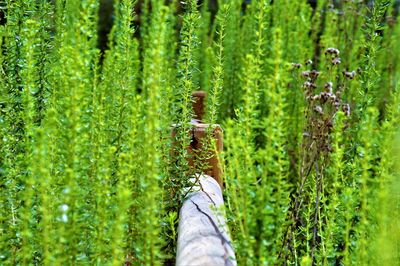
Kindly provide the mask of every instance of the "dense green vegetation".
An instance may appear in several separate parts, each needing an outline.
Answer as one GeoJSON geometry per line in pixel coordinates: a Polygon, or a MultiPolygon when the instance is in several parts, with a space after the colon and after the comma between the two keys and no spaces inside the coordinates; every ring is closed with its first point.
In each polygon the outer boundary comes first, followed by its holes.
{"type": "Polygon", "coordinates": [[[400,116],[400,30],[394,0],[344,1],[319,0],[314,8],[305,0],[254,1],[218,0],[216,10],[206,1],[114,0],[113,24],[105,51],[98,49],[99,0],[7,0],[0,3],[4,18],[0,27],[0,265],[120,265],[125,262],[135,265],[162,265],[174,262],[178,213],[189,178],[196,170],[188,166],[186,146],[190,144],[191,92],[201,89],[209,92],[206,122],[222,124],[225,148],[221,156],[224,170],[226,209],[238,265],[398,265],[400,258],[400,141],[398,128],[400,116]],[[171,137],[171,124],[178,125],[176,140],[171,137]]]}

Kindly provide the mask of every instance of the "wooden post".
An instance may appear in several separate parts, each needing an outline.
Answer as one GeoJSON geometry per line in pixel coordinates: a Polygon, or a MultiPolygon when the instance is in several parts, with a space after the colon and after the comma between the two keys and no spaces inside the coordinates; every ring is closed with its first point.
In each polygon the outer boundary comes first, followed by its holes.
{"type": "Polygon", "coordinates": [[[193,100],[192,105],[192,106],[194,113],[194,119],[200,122],[203,120],[203,117],[205,113],[205,102],[207,95],[208,94],[204,91],[196,91],[192,93],[193,100]]]}
{"type": "Polygon", "coordinates": [[[215,266],[237,266],[236,260],[229,234],[225,216],[224,205],[221,188],[217,181],[212,177],[204,175],[198,175],[194,181],[198,184],[188,195],[180,211],[178,233],[178,242],[176,262],[176,266],[190,266],[194,265],[215,266]]]}
{"type": "MultiPolygon", "coordinates": [[[[219,125],[212,125],[194,122],[192,121],[194,127],[191,132],[192,136],[192,142],[189,148],[189,153],[194,154],[201,151],[207,135],[207,131],[209,127],[212,127],[212,137],[215,140],[216,150],[212,150],[208,151],[208,158],[204,161],[202,161],[203,165],[208,165],[203,171],[205,174],[210,176],[214,178],[222,188],[223,186],[222,171],[219,159],[217,152],[221,152],[223,148],[223,131],[219,125]]],[[[193,157],[188,158],[189,164],[192,168],[195,168],[195,161],[193,157]]]]}
{"type": "MultiPolygon", "coordinates": [[[[217,153],[223,150],[223,139],[222,130],[219,125],[211,125],[203,123],[203,116],[205,112],[205,107],[206,92],[198,91],[193,93],[193,106],[194,116],[191,122],[192,126],[191,135],[192,141],[187,149],[189,153],[188,160],[190,166],[195,169],[195,162],[207,166],[201,170],[202,174],[197,173],[191,182],[196,185],[189,192],[180,210],[179,218],[178,237],[178,243],[176,261],[176,266],[190,266],[194,265],[203,266],[237,266],[236,259],[230,238],[226,221],[222,193],[223,184],[222,179],[222,172],[217,153]],[[204,145],[208,140],[205,138],[210,131],[215,141],[215,149],[208,148],[204,151],[204,145]],[[209,156],[204,160],[200,162],[192,159],[196,156],[198,152],[209,152],[209,156]]],[[[174,138],[176,134],[176,124],[172,133],[174,138]]]]}
{"type": "MultiPolygon", "coordinates": [[[[194,159],[200,151],[205,152],[202,148],[206,140],[207,134],[211,134],[211,136],[215,141],[215,149],[210,148],[206,151],[208,154],[207,159],[205,159],[200,162],[196,162],[206,166],[202,171],[204,173],[214,178],[222,188],[223,187],[222,170],[220,163],[219,158],[217,153],[222,151],[223,147],[223,131],[219,124],[212,125],[204,123],[202,120],[205,112],[205,102],[207,95],[207,93],[203,91],[195,91],[192,95],[193,99],[192,108],[193,106],[194,116],[190,123],[192,126],[190,133],[191,141],[190,146],[187,148],[189,155],[187,159],[190,167],[195,170],[195,160],[194,159]]],[[[177,129],[180,125],[173,125],[172,134],[172,138],[176,138],[177,129]]],[[[177,143],[172,144],[177,146],[177,143]]]]}

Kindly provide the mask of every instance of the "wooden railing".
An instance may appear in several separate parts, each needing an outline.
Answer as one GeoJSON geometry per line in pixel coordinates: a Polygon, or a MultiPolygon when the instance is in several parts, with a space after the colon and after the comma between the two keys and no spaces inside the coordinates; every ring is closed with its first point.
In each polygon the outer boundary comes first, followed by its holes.
{"type": "MultiPolygon", "coordinates": [[[[217,154],[223,149],[222,134],[222,128],[218,125],[212,125],[212,135],[215,140],[216,146],[215,152],[205,163],[209,165],[203,172],[195,175],[192,180],[195,185],[189,189],[187,196],[180,210],[179,216],[178,243],[176,261],[176,266],[190,266],[194,265],[215,266],[223,265],[227,266],[236,265],[236,260],[226,220],[222,191],[223,187],[221,166],[217,154]]],[[[206,129],[211,126],[203,123],[202,119],[204,112],[205,92],[195,92],[193,95],[194,101],[193,105],[195,116],[191,123],[193,124],[192,134],[193,140],[189,148],[189,152],[193,153],[202,148],[202,143],[206,135],[206,129]]],[[[194,167],[194,162],[189,159],[189,164],[194,167]]]]}

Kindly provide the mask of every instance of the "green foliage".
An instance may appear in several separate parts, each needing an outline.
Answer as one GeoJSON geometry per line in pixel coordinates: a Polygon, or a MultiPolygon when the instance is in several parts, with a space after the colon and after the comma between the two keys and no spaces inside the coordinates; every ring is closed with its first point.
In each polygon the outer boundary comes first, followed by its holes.
{"type": "MultiPolygon", "coordinates": [[[[113,26],[108,36],[108,49],[102,52],[98,47],[99,0],[60,0],[50,1],[16,0],[0,3],[5,19],[0,28],[0,265],[168,265],[174,262],[177,236],[178,212],[191,176],[206,166],[190,167],[188,147],[191,141],[192,92],[201,89],[209,93],[205,122],[221,124],[224,131],[224,150],[220,155],[223,162],[226,211],[238,265],[397,265],[400,260],[399,133],[400,105],[399,46],[400,28],[394,1],[342,1],[320,0],[314,8],[306,0],[258,1],[227,0],[203,1],[114,0],[113,26]]],[[[208,137],[203,153],[195,156],[208,156],[213,144],[208,137]]]]}

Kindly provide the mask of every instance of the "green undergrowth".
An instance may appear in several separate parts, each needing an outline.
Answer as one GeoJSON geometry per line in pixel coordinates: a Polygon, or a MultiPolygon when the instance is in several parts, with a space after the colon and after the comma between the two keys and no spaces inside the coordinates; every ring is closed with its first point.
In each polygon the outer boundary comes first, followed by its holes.
{"type": "Polygon", "coordinates": [[[99,48],[100,0],[17,0],[1,2],[0,49],[0,265],[162,265],[174,265],[179,210],[191,177],[205,167],[201,162],[193,168],[188,161],[203,162],[213,148],[212,138],[207,138],[201,158],[194,158],[187,148],[191,143],[192,91],[203,90],[208,92],[205,122],[220,124],[224,130],[224,151],[220,154],[223,170],[225,207],[238,265],[398,265],[400,258],[400,90],[400,25],[395,0],[355,1],[318,0],[314,7],[305,0],[253,1],[231,0],[209,0],[201,1],[113,0],[112,26],[105,51],[99,48]]]}

